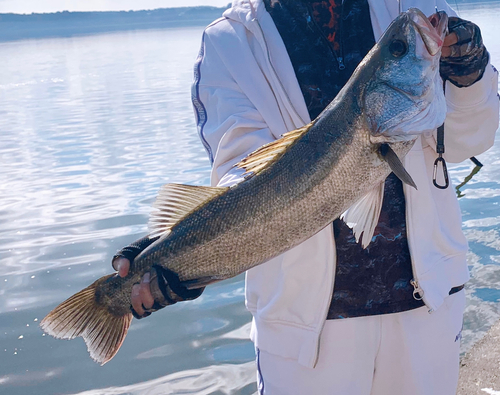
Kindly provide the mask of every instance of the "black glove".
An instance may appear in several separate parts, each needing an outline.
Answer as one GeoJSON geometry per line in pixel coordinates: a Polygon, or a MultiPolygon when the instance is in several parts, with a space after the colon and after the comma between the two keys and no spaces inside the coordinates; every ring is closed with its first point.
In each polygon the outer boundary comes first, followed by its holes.
{"type": "Polygon", "coordinates": [[[451,54],[446,57],[441,57],[440,64],[440,73],[442,78],[448,80],[457,87],[468,87],[481,79],[489,60],[489,55],[483,43],[479,27],[473,23],[456,17],[450,17],[448,23],[449,34],[454,32],[457,36],[458,42],[450,46],[451,54]]]}
{"type": "MultiPolygon", "coordinates": [[[[149,309],[144,309],[145,313],[141,316],[131,307],[131,311],[135,318],[140,319],[148,316],[152,313],[162,308],[176,303],[179,301],[194,300],[202,294],[204,287],[191,290],[182,285],[177,274],[168,269],[158,265],[153,266],[154,271],[151,276],[150,285],[152,293],[155,299],[153,306],[149,309]]],[[[123,257],[129,260],[131,264],[138,255],[158,239],[159,237],[150,238],[148,235],[119,250],[113,257],[112,262],[119,257],[123,257]]]]}
{"type": "Polygon", "coordinates": [[[159,239],[159,236],[152,238],[146,236],[137,240],[129,245],[125,247],[120,250],[113,256],[112,261],[113,263],[118,257],[123,257],[127,259],[132,263],[137,256],[154,242],[159,239]]]}

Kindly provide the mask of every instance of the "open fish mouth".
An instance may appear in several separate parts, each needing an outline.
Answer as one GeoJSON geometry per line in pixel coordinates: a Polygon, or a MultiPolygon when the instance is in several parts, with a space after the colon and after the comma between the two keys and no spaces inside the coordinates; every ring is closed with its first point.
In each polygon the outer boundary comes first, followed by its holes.
{"type": "Polygon", "coordinates": [[[432,57],[438,54],[443,45],[445,36],[446,36],[448,23],[448,15],[443,11],[436,12],[428,18],[418,9],[413,8],[408,11],[409,18],[413,22],[423,41],[427,50],[432,57]]]}

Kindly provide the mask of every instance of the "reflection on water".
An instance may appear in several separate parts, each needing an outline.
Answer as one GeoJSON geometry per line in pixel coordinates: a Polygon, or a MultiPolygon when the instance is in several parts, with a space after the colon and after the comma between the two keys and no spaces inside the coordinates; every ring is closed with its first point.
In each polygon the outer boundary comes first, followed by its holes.
{"type": "Polygon", "coordinates": [[[2,201],[0,210],[0,393],[19,394],[33,393],[35,386],[37,394],[64,394],[99,388],[145,383],[166,376],[162,388],[184,386],[193,393],[213,393],[218,376],[222,390],[243,392],[246,384],[236,383],[249,362],[253,360],[253,347],[246,336],[227,336],[246,326],[250,318],[243,305],[243,277],[210,287],[196,302],[175,306],[146,320],[134,322],[124,345],[112,363],[101,368],[90,360],[81,339],[70,342],[58,341],[42,334],[37,324],[52,307],[97,278],[111,271],[110,258],[119,248],[144,235],[151,204],[160,186],[167,182],[180,182],[200,185],[209,183],[209,162],[197,136],[190,100],[192,69],[201,38],[201,27],[171,30],[137,31],[86,37],[33,40],[0,44],[2,71],[0,75],[0,128],[2,132],[0,186],[2,201]],[[193,369],[201,369],[196,380],[193,369]]]}
{"type": "Polygon", "coordinates": [[[139,384],[117,388],[110,388],[86,391],[76,395],[111,395],[128,394],[139,395],[143,394],[152,395],[179,394],[195,394],[199,395],[222,394],[234,394],[249,395],[255,393],[254,383],[255,379],[255,364],[252,362],[248,363],[227,365],[215,365],[200,369],[183,371],[145,382],[139,384]]]}
{"type": "MultiPolygon", "coordinates": [[[[126,341],[113,361],[101,367],[90,360],[81,339],[65,342],[43,335],[37,325],[48,311],[64,299],[110,271],[110,258],[117,249],[144,235],[150,206],[160,186],[167,182],[209,185],[209,163],[197,136],[189,100],[192,66],[198,50],[202,28],[126,32],[85,37],[32,40],[0,44],[1,71],[0,76],[0,130],[2,134],[0,185],[0,392],[15,395],[36,393],[40,395],[59,394],[250,394],[255,392],[253,346],[248,339],[250,317],[243,305],[243,276],[210,286],[200,298],[190,303],[181,303],[143,320],[134,320],[126,341]]],[[[471,247],[468,259],[473,277],[467,291],[468,303],[464,333],[465,348],[477,340],[500,315],[499,181],[500,162],[498,141],[494,148],[479,157],[484,167],[470,178],[474,168],[470,162],[450,166],[451,181],[460,189],[465,232],[471,247]]],[[[499,15],[500,2],[493,2],[473,9],[460,3],[461,16],[476,20],[483,29],[485,41],[496,64],[500,64],[500,45],[493,39],[500,36],[500,26],[492,15],[499,15]]]]}

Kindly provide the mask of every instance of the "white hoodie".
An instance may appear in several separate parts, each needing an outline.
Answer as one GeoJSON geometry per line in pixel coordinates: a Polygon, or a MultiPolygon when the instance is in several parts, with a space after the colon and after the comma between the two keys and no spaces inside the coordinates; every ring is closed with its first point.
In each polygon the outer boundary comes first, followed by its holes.
{"type": "MultiPolygon", "coordinates": [[[[241,181],[241,172],[231,168],[235,163],[262,145],[279,138],[282,134],[307,124],[310,120],[305,102],[284,44],[262,0],[235,0],[232,7],[205,29],[200,53],[195,66],[195,81],[193,85],[193,100],[200,136],[213,162],[211,185],[227,186],[241,181]]],[[[328,226],[310,239],[289,251],[246,272],[246,306],[253,315],[251,337],[258,348],[283,357],[296,359],[303,366],[314,367],[319,349],[319,337],[326,318],[333,290],[336,256],[332,226],[328,226]]],[[[464,284],[469,278],[466,262],[467,242],[461,230],[461,213],[453,188],[438,189],[431,183],[436,144],[435,133],[418,140],[402,162],[418,186],[418,191],[405,185],[407,232],[414,276],[419,292],[431,313],[440,306],[452,287],[464,284]]],[[[497,96],[498,72],[489,64],[482,79],[470,87],[460,89],[447,82],[446,93],[448,111],[445,123],[446,161],[459,162],[483,152],[492,146],[499,119],[499,101],[497,96]]],[[[369,0],[372,24],[376,40],[399,13],[399,3],[395,0],[369,0]]],[[[403,10],[414,6],[427,15],[434,13],[436,7],[454,16],[453,10],[442,0],[412,0],[402,3],[403,10]]]]}

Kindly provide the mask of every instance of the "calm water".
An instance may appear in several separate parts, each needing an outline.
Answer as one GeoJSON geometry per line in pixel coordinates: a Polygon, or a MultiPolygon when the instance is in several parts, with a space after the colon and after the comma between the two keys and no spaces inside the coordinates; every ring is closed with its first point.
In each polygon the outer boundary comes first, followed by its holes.
{"type": "MultiPolygon", "coordinates": [[[[81,339],[67,342],[44,336],[38,326],[39,321],[59,302],[111,270],[110,258],[118,249],[145,234],[150,206],[159,187],[168,181],[202,185],[209,184],[209,164],[196,132],[189,98],[193,63],[196,57],[202,32],[201,28],[128,32],[82,37],[32,40],[0,44],[0,167],[0,394],[199,394],[251,394],[255,392],[252,344],[247,340],[250,317],[243,305],[243,277],[212,285],[197,301],[175,305],[145,320],[134,321],[126,341],[115,358],[103,368],[92,362],[81,339]]],[[[486,166],[460,189],[465,231],[470,242],[469,263],[474,277],[468,288],[468,303],[464,334],[464,350],[477,340],[500,315],[500,244],[499,239],[500,145],[499,141],[489,152],[479,157],[486,166]]],[[[500,14],[500,2],[496,1],[474,8],[460,3],[461,16],[475,20],[481,27],[494,62],[500,65],[500,28],[496,16],[500,14]]],[[[466,162],[451,169],[454,184],[462,183],[474,167],[466,162]]]]}

